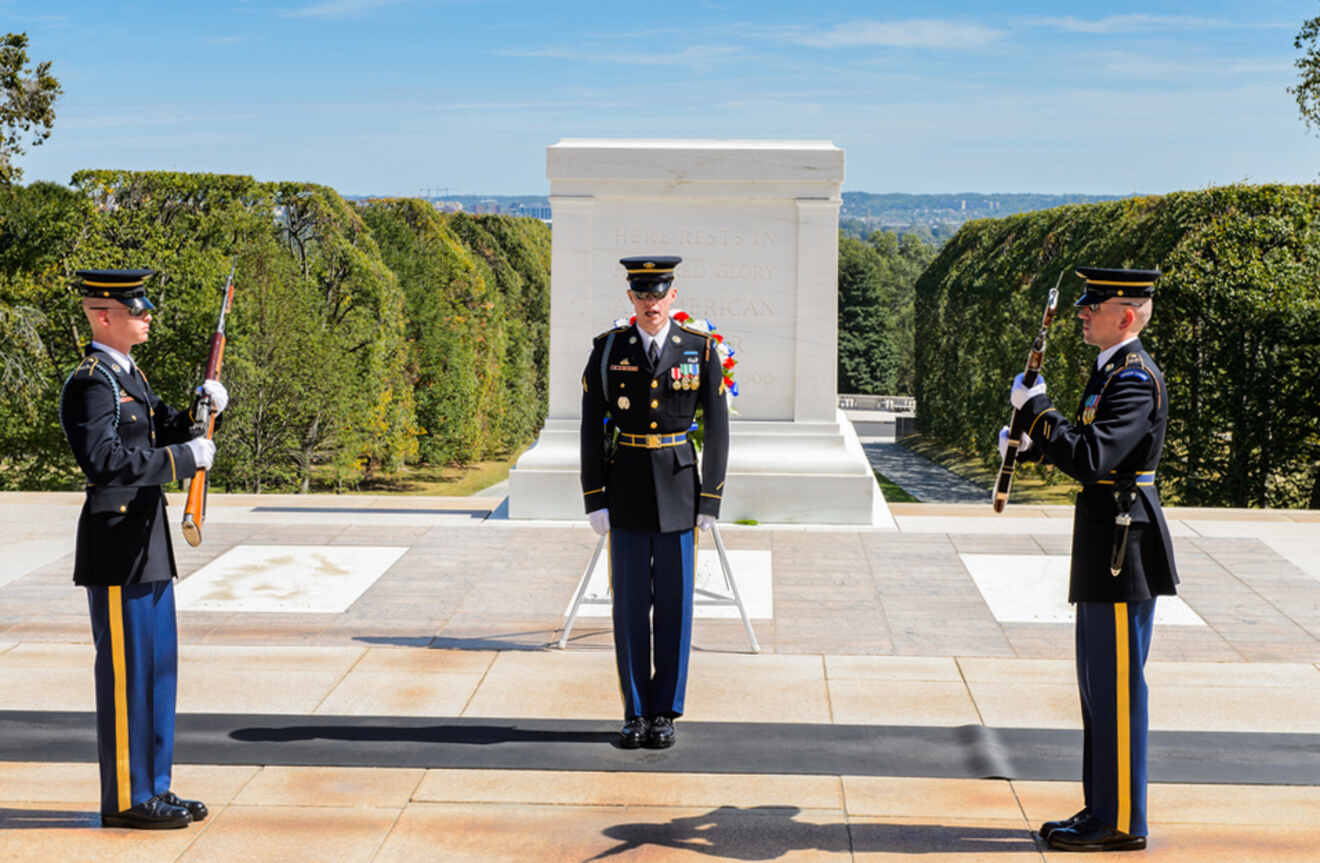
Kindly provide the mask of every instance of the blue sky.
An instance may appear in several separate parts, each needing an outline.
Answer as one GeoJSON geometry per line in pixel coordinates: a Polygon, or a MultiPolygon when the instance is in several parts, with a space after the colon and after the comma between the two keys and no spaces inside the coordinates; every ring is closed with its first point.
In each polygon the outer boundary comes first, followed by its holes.
{"type": "Polygon", "coordinates": [[[260,179],[311,180],[350,194],[417,194],[422,188],[448,188],[452,194],[545,194],[545,147],[564,137],[808,138],[832,140],[847,151],[847,190],[878,192],[1162,192],[1235,182],[1311,182],[1320,170],[1320,139],[1307,131],[1286,88],[1296,80],[1292,41],[1303,20],[1320,13],[1316,2],[1092,3],[1001,3],[779,2],[561,3],[518,0],[324,0],[100,3],[0,0],[0,31],[27,31],[33,60],[50,60],[64,87],[53,137],[20,159],[26,179],[65,181],[80,168],[164,169],[252,174],[260,179]]]}

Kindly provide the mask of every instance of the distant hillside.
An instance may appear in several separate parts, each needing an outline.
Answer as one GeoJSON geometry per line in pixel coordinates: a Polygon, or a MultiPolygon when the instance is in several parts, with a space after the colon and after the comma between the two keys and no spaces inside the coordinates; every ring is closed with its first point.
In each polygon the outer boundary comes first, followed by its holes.
{"type": "MultiPolygon", "coordinates": [[[[887,228],[902,233],[915,232],[940,241],[949,238],[965,221],[990,217],[1000,217],[1076,203],[1089,203],[1115,200],[1129,196],[1071,194],[979,193],[920,194],[844,192],[840,219],[843,230],[865,238],[875,229],[887,228]]],[[[445,209],[460,209],[465,212],[545,216],[550,201],[543,195],[503,195],[451,194],[445,189],[426,189],[418,196],[445,209]]],[[[378,197],[349,195],[350,200],[378,197]]]]}
{"type": "Polygon", "coordinates": [[[844,192],[839,225],[844,232],[866,239],[873,231],[882,229],[901,234],[915,233],[927,241],[942,244],[967,221],[984,218],[995,218],[1052,208],[1067,204],[1111,201],[1131,196],[1069,194],[1038,194],[1016,193],[990,194],[974,193],[924,194],[844,192]]]}
{"type": "Polygon", "coordinates": [[[900,226],[922,221],[964,222],[975,218],[999,217],[1075,203],[1090,203],[1121,199],[1129,195],[1039,194],[1012,193],[994,194],[973,193],[919,194],[844,192],[841,218],[869,219],[878,226],[900,226]]]}

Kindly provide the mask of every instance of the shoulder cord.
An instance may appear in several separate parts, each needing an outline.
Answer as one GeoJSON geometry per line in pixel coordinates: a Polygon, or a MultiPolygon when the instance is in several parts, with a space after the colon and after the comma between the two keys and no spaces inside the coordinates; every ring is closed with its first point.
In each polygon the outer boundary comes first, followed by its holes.
{"type": "MultiPolygon", "coordinates": [[[[120,406],[121,390],[113,375],[100,364],[96,362],[88,373],[91,374],[93,370],[100,373],[111,385],[114,397],[115,413],[114,426],[117,432],[120,424],[120,406]]],[[[61,390],[60,411],[61,426],[63,424],[63,408],[65,391],[72,378],[81,370],[81,366],[66,378],[61,390]]]]}
{"type": "Polygon", "coordinates": [[[601,397],[608,403],[609,399],[607,371],[613,342],[617,331],[611,331],[607,337],[601,357],[600,366],[601,397]]]}

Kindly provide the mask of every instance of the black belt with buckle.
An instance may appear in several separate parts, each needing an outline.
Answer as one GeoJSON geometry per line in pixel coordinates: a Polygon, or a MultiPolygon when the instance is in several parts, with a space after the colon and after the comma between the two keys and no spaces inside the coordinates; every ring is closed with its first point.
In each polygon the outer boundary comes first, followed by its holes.
{"type": "Polygon", "coordinates": [[[618,441],[619,445],[624,446],[638,448],[655,449],[680,445],[687,441],[687,432],[668,434],[634,434],[621,432],[618,441]]]}

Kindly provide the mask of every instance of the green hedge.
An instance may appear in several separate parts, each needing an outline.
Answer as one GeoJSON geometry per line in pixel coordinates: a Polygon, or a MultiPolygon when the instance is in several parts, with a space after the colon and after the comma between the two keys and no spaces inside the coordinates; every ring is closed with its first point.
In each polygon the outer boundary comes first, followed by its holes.
{"type": "Polygon", "coordinates": [[[1043,369],[1054,400],[1068,412],[1075,406],[1097,352],[1082,342],[1071,304],[1081,292],[1081,281],[1071,274],[1076,265],[1159,268],[1165,273],[1157,284],[1154,317],[1142,340],[1164,371],[1170,397],[1170,426],[1160,474],[1165,498],[1187,505],[1320,508],[1320,228],[1320,186],[1236,186],[1103,203],[1068,206],[1001,219],[970,222],[954,236],[919,279],[916,288],[916,389],[919,430],[947,443],[979,450],[993,461],[996,435],[1011,413],[1006,399],[1012,374],[1021,371],[1049,289],[1064,271],[1060,318],[1053,327],[1043,369]]]}
{"type": "Polygon", "coordinates": [[[421,201],[349,203],[330,188],[304,183],[260,183],[246,176],[85,170],[73,176],[72,189],[48,183],[0,188],[0,399],[0,488],[76,488],[82,483],[59,428],[55,409],[63,378],[76,363],[88,331],[76,297],[67,287],[76,268],[145,266],[159,271],[148,286],[158,307],[150,342],[137,350],[156,390],[172,404],[185,404],[201,375],[226,273],[238,261],[223,377],[234,396],[219,443],[225,453],[212,476],[219,487],[256,491],[310,488],[313,472],[341,488],[419,460],[458,464],[504,452],[531,439],[544,416],[544,365],[534,366],[535,349],[508,333],[542,333],[548,319],[549,230],[536,219],[443,217],[421,201]],[[467,237],[450,226],[462,219],[467,237]]]}

